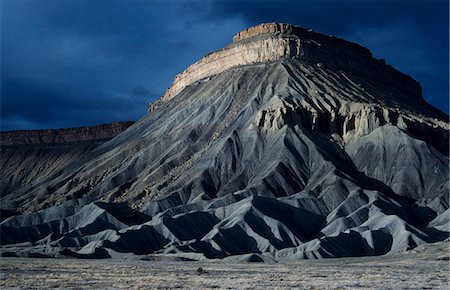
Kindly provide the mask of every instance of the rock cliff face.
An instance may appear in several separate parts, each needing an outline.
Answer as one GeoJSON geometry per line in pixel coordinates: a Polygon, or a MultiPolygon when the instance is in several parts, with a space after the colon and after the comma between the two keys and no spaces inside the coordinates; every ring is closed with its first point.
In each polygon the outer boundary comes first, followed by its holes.
{"type": "Polygon", "coordinates": [[[106,124],[95,126],[74,128],[39,130],[24,130],[5,132],[0,132],[0,145],[5,146],[28,145],[32,144],[37,145],[50,145],[68,143],[92,141],[100,141],[110,139],[117,135],[129,127],[134,122],[115,122],[117,123],[106,124]]]}
{"type": "Polygon", "coordinates": [[[207,55],[178,75],[162,97],[162,101],[169,100],[186,87],[196,82],[222,72],[236,67],[279,60],[283,58],[299,59],[303,62],[345,71],[346,73],[357,74],[369,78],[376,76],[379,81],[390,85],[406,88],[410,97],[422,100],[420,84],[407,76],[385,65],[384,61],[373,59],[369,50],[353,43],[307,30],[290,24],[283,24],[269,23],[253,27],[238,33],[233,39],[233,43],[222,49],[207,55]]]}
{"type": "MultiPolygon", "coordinates": [[[[255,254],[262,260],[279,260],[390,254],[408,250],[418,245],[447,239],[449,217],[448,116],[424,102],[418,82],[371,56],[369,51],[356,44],[286,24],[266,24],[240,32],[229,46],[205,57],[178,76],[164,96],[150,106],[151,112],[122,133],[85,154],[78,161],[48,172],[39,173],[23,187],[10,187],[0,198],[3,209],[19,213],[0,223],[1,252],[5,255],[33,255],[91,257],[112,257],[126,253],[131,255],[166,254],[192,259],[223,258],[227,256],[255,254]]],[[[2,176],[2,183],[11,184],[8,176],[2,176]]],[[[8,168],[14,172],[13,161],[8,168]]]]}

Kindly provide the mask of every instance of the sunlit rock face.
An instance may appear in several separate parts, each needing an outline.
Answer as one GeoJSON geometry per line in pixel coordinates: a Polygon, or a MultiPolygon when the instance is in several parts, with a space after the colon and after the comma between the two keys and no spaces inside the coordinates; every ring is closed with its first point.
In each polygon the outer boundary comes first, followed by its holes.
{"type": "MultiPolygon", "coordinates": [[[[0,223],[2,250],[7,255],[43,254],[53,256],[97,257],[114,257],[119,253],[177,255],[194,259],[213,258],[258,253],[261,260],[277,260],[372,255],[401,252],[418,245],[448,239],[448,116],[425,102],[418,82],[373,57],[368,49],[347,41],[287,24],[269,23],[250,28],[237,34],[230,45],[206,56],[179,74],[164,95],[149,106],[149,113],[116,137],[98,146],[76,162],[37,175],[39,182],[27,183],[1,194],[2,209],[18,213],[0,223]]],[[[2,184],[9,185],[9,180],[2,177],[2,184]]]]}
{"type": "Polygon", "coordinates": [[[420,86],[417,82],[385,65],[384,61],[373,59],[369,50],[356,44],[332,37],[327,36],[288,24],[266,23],[239,32],[233,39],[233,43],[218,51],[210,53],[192,65],[176,77],[173,83],[160,100],[169,100],[187,86],[203,79],[235,67],[275,61],[285,58],[299,59],[303,62],[313,63],[352,73],[357,73],[370,77],[377,73],[377,78],[405,88],[411,93],[409,97],[421,98],[421,91],[420,86]]]}

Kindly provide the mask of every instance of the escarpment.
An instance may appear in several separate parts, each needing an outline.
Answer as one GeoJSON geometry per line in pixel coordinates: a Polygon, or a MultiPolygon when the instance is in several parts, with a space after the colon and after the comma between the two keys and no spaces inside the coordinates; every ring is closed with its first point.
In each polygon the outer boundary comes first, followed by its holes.
{"type": "Polygon", "coordinates": [[[23,130],[4,132],[0,132],[0,146],[32,145],[30,144],[38,145],[48,145],[83,142],[90,141],[102,141],[110,139],[119,134],[133,124],[133,122],[115,122],[115,123],[86,127],[56,129],[40,130],[23,130]]]}
{"type": "Polygon", "coordinates": [[[171,99],[186,87],[195,82],[213,75],[218,74],[226,70],[236,67],[251,64],[268,62],[279,59],[286,56],[293,57],[299,55],[300,43],[295,39],[272,37],[255,40],[250,42],[234,43],[222,50],[209,54],[191,66],[179,75],[177,75],[172,85],[165,93],[161,100],[166,101],[171,99]]]}
{"type": "Polygon", "coordinates": [[[374,59],[369,50],[354,43],[308,30],[289,24],[266,23],[244,30],[233,37],[233,43],[220,50],[210,53],[189,67],[175,78],[172,84],[161,97],[161,101],[170,100],[188,86],[196,82],[236,67],[280,60],[284,58],[295,59],[305,63],[315,64],[337,70],[341,70],[348,74],[354,74],[373,79],[377,79],[382,84],[402,88],[408,91],[409,97],[423,102],[419,83],[409,77],[386,65],[384,61],[374,59]]]}

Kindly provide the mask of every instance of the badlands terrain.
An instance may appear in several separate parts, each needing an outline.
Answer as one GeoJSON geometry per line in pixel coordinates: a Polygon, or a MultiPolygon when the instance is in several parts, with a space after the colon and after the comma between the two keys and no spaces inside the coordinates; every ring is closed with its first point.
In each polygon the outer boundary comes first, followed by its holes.
{"type": "MultiPolygon", "coordinates": [[[[382,280],[400,283],[403,278],[425,286],[428,278],[443,286],[440,276],[430,277],[432,268],[438,274],[447,269],[440,259],[416,264],[412,250],[439,242],[448,243],[449,232],[448,116],[425,102],[418,82],[379,59],[373,58],[369,50],[354,43],[287,24],[267,23],[239,32],[228,46],[207,55],[178,75],[162,97],[149,104],[149,112],[134,124],[99,130],[52,132],[10,132],[1,134],[0,251],[5,272],[3,283],[13,280],[12,273],[17,270],[26,283],[32,283],[29,276],[36,272],[35,283],[50,283],[39,275],[56,275],[55,281],[62,281],[72,266],[82,272],[84,263],[103,272],[104,261],[40,260],[35,262],[50,269],[48,274],[33,269],[18,257],[114,259],[107,266],[112,276],[135,262],[136,276],[148,268],[150,277],[159,276],[164,269],[178,268],[169,275],[191,275],[199,266],[207,270],[189,283],[211,283],[224,266],[218,259],[231,263],[257,262],[278,263],[276,268],[288,277],[283,286],[315,286],[297,274],[306,266],[323,285],[350,286],[339,280],[340,275],[322,274],[322,262],[329,271],[341,270],[341,262],[356,265],[397,265],[405,273],[370,272],[366,283],[382,280]],[[317,261],[300,261],[313,259],[379,256],[374,258],[317,261]],[[171,263],[167,259],[195,261],[187,264],[171,263]],[[156,255],[162,262],[140,261],[156,255]],[[121,263],[122,256],[132,260],[121,263]]],[[[256,275],[255,280],[248,280],[248,287],[267,279],[256,275]]],[[[253,276],[244,263],[239,274],[253,276]]],[[[364,275],[353,265],[348,275],[364,275]]],[[[271,266],[262,265],[262,269],[271,270],[271,266]]],[[[108,283],[99,276],[98,283],[108,283]]]]}

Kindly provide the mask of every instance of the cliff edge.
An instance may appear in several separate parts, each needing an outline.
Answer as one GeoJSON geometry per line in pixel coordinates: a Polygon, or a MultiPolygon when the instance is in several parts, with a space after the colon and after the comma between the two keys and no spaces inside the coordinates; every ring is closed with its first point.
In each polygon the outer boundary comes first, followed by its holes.
{"type": "MultiPolygon", "coordinates": [[[[208,54],[176,76],[172,84],[157,103],[167,101],[173,98],[188,86],[199,81],[233,68],[248,65],[267,63],[287,58],[296,59],[304,63],[315,64],[350,74],[356,74],[369,79],[378,79],[384,85],[398,87],[408,91],[410,97],[423,102],[420,85],[417,81],[385,64],[384,60],[375,59],[369,50],[355,43],[309,30],[291,24],[265,23],[244,30],[234,35],[232,43],[220,50],[208,54]]],[[[155,104],[149,104],[149,111],[153,110],[155,104]]]]}

